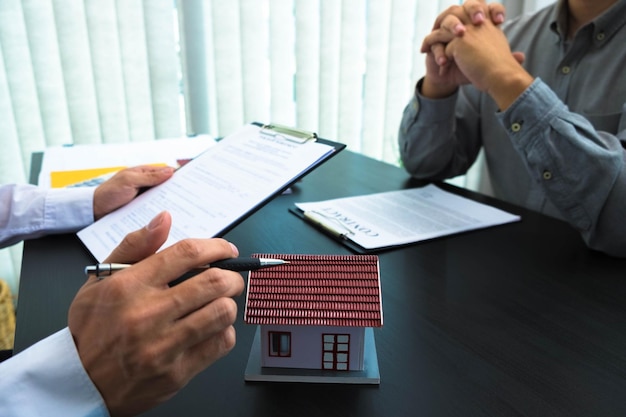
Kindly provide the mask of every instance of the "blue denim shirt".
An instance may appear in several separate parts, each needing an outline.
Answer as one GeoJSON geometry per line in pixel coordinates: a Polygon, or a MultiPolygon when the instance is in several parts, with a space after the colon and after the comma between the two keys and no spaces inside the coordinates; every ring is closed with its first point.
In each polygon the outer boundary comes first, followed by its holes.
{"type": "Polygon", "coordinates": [[[437,100],[427,99],[419,94],[419,82],[415,95],[405,110],[399,133],[400,154],[405,167],[411,175],[421,179],[440,180],[464,174],[475,161],[480,150],[484,149],[489,178],[496,197],[567,221],[581,233],[589,247],[617,256],[626,257],[626,152],[623,146],[626,140],[626,0],[621,0],[592,22],[581,28],[572,40],[565,39],[566,3],[562,0],[532,15],[525,15],[510,22],[504,28],[513,51],[523,51],[526,56],[524,67],[536,80],[505,112],[500,112],[492,99],[471,86],[463,86],[454,96],[437,100]]]}

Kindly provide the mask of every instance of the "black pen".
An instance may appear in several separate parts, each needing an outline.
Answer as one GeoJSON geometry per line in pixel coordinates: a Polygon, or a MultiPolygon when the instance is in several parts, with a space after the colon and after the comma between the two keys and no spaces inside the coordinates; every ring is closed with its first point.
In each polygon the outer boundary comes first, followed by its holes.
{"type": "MultiPolygon", "coordinates": [[[[230,258],[210,263],[212,264],[194,268],[184,275],[188,277],[199,273],[209,268],[219,268],[234,271],[248,271],[287,264],[290,262],[281,259],[261,258],[230,258]]],[[[85,275],[94,275],[101,279],[114,273],[132,266],[132,264],[110,263],[103,263],[92,265],[85,267],[85,275]]]]}

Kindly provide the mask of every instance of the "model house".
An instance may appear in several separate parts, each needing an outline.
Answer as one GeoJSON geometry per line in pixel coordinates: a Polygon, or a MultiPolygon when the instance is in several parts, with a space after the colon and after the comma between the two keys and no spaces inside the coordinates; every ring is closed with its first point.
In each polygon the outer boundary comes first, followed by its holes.
{"type": "Polygon", "coordinates": [[[366,329],[383,326],[383,317],[378,257],[374,255],[277,255],[257,254],[258,257],[272,257],[287,260],[290,264],[249,272],[244,322],[259,326],[260,352],[261,366],[265,368],[294,368],[333,371],[363,371],[366,354],[366,329]]]}

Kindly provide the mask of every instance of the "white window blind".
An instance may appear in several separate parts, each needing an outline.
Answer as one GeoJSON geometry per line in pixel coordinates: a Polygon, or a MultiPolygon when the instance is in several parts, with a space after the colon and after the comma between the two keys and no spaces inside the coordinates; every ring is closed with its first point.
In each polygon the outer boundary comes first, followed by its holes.
{"type": "MultiPolygon", "coordinates": [[[[173,0],[1,0],[0,5],[0,182],[5,183],[25,183],[28,178],[31,154],[51,145],[120,142],[179,136],[182,132],[180,109],[180,68],[177,52],[177,22],[173,0]]],[[[0,252],[0,276],[10,281],[12,291],[16,294],[21,252],[21,245],[0,252]]]]}
{"type": "MultiPolygon", "coordinates": [[[[226,135],[243,124],[253,121],[281,123],[315,131],[321,136],[346,143],[351,150],[395,164],[399,162],[395,143],[402,112],[424,70],[424,57],[419,51],[422,40],[430,31],[436,15],[459,0],[1,0],[0,5],[0,183],[27,182],[31,154],[59,144],[103,143],[147,140],[208,132],[216,137],[226,135]]],[[[8,278],[15,293],[22,250],[19,246],[0,252],[0,277],[8,278]]],[[[512,9],[508,16],[547,4],[547,0],[508,1],[504,3],[512,9]]]]}
{"type": "Polygon", "coordinates": [[[184,84],[190,91],[197,92],[194,82],[207,93],[206,109],[188,109],[188,129],[195,133],[209,133],[221,137],[244,123],[256,120],[296,126],[317,132],[320,136],[346,143],[351,150],[397,164],[396,137],[402,110],[410,98],[415,81],[423,72],[424,56],[418,52],[422,39],[430,30],[435,17],[442,9],[459,1],[394,0],[277,0],[201,1],[182,1],[181,23],[200,16],[203,27],[193,32],[202,37],[182,46],[184,57],[203,52],[207,65],[186,68],[184,84]]]}
{"type": "Polygon", "coordinates": [[[176,50],[173,5],[171,0],[96,0],[88,1],[66,0],[43,1],[39,0],[3,0],[0,4],[0,26],[1,64],[0,87],[2,163],[0,167],[3,182],[24,180],[28,172],[31,153],[51,145],[129,141],[177,136],[181,134],[178,83],[180,70],[176,50]]]}

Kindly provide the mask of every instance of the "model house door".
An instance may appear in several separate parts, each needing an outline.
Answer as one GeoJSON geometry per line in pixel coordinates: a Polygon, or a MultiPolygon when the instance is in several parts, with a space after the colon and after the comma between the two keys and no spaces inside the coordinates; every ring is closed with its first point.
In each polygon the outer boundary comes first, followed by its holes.
{"type": "Polygon", "coordinates": [[[322,353],[322,369],[328,370],[349,371],[350,334],[334,334],[324,333],[322,337],[323,352],[322,353]]]}

